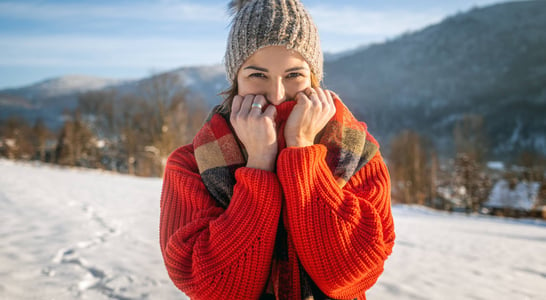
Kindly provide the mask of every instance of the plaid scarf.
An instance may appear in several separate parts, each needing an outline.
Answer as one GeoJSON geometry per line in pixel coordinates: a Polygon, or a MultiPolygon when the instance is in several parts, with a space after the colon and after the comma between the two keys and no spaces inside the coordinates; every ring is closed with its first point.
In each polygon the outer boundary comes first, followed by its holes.
{"type": "MultiPolygon", "coordinates": [[[[236,169],[246,164],[246,153],[243,146],[238,140],[229,122],[229,109],[227,102],[214,108],[209,115],[204,125],[194,138],[193,143],[195,156],[200,174],[205,185],[209,192],[221,207],[228,208],[236,181],[234,173],[236,169]]],[[[366,124],[358,121],[354,117],[337,96],[332,93],[337,112],[317,137],[315,143],[326,145],[327,149],[326,161],[339,186],[343,187],[353,175],[365,165],[375,154],[378,149],[378,145],[374,138],[368,134],[366,124]]],[[[314,283],[299,261],[292,242],[288,237],[282,221],[278,228],[274,256],[270,283],[261,299],[275,299],[274,289],[281,299],[285,299],[289,293],[286,288],[290,288],[290,269],[299,269],[301,298],[318,300],[329,299],[314,283]]],[[[277,119],[279,152],[286,146],[284,140],[284,125],[296,102],[292,101],[286,101],[277,106],[277,119]]]]}

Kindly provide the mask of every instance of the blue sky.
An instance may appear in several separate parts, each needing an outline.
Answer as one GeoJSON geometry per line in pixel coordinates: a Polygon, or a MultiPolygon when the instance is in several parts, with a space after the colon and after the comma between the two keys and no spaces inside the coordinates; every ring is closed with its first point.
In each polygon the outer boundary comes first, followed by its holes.
{"type": "MultiPolygon", "coordinates": [[[[141,0],[123,1],[69,1],[65,0],[49,1],[32,1],[0,0],[0,88],[16,87],[33,83],[48,78],[72,74],[78,74],[110,78],[132,79],[145,77],[152,73],[174,69],[183,66],[207,65],[221,63],[224,53],[230,18],[226,8],[228,1],[141,0]]],[[[447,16],[477,7],[506,1],[498,0],[460,0],[450,1],[428,0],[381,0],[325,1],[303,0],[319,29],[323,51],[328,52],[339,52],[371,43],[381,42],[409,31],[414,31],[440,21],[447,16]]]]}

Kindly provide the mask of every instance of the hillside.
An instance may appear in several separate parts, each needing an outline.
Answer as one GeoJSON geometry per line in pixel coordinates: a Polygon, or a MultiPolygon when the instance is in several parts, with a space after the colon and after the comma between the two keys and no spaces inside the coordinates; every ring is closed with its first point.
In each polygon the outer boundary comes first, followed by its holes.
{"type": "MultiPolygon", "coordinates": [[[[152,81],[154,75],[137,80],[122,80],[108,79],[79,75],[72,75],[49,79],[32,85],[13,89],[0,90],[0,121],[12,116],[19,116],[31,122],[39,118],[45,121],[46,125],[51,128],[56,129],[60,127],[63,121],[62,115],[64,111],[74,109],[77,105],[79,95],[84,92],[102,90],[115,90],[120,96],[129,93],[138,95],[142,93],[140,87],[152,81]]],[[[227,87],[223,66],[215,65],[214,66],[192,67],[185,67],[166,72],[178,76],[180,88],[187,88],[194,96],[189,101],[203,102],[209,107],[220,102],[221,98],[217,94],[227,87]]]]}
{"type": "Polygon", "coordinates": [[[410,128],[426,135],[445,151],[453,146],[449,143],[455,123],[465,114],[481,114],[484,118],[486,131],[494,155],[501,156],[522,149],[534,149],[546,153],[546,120],[546,55],[546,1],[527,1],[501,4],[474,10],[448,18],[442,22],[415,33],[405,35],[383,44],[375,45],[326,64],[327,86],[338,92],[359,116],[363,117],[378,137],[384,143],[402,129],[410,128]]]}
{"type": "Polygon", "coordinates": [[[84,92],[103,89],[128,83],[128,81],[109,79],[80,75],[69,75],[61,77],[48,79],[25,87],[0,90],[0,120],[5,119],[11,116],[19,116],[33,122],[36,118],[42,118],[49,127],[55,128],[59,126],[62,121],[62,112],[67,109],[72,109],[76,106],[78,94],[84,92]]]}

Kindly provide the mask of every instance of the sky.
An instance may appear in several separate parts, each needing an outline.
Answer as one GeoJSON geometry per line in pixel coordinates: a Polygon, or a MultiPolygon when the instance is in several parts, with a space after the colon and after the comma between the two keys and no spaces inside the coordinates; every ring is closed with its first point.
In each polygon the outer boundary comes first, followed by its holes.
{"type": "MultiPolygon", "coordinates": [[[[27,85],[49,78],[75,74],[118,79],[136,79],[185,66],[213,65],[222,62],[230,23],[227,1],[147,0],[97,1],[83,0],[79,1],[57,0],[52,1],[0,0],[0,89],[27,85]]],[[[506,1],[498,0],[459,0],[449,1],[427,0],[398,0],[386,1],[372,0],[358,1],[340,0],[332,1],[302,0],[318,27],[323,51],[333,53],[349,50],[373,43],[380,43],[404,33],[418,30],[459,12],[506,1]]]]}

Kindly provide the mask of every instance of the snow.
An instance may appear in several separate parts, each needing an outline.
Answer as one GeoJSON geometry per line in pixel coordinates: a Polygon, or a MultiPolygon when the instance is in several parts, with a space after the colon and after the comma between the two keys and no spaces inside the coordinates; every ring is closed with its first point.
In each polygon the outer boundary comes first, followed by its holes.
{"type": "Polygon", "coordinates": [[[113,84],[118,84],[123,82],[123,80],[113,79],[107,79],[83,75],[68,75],[56,78],[55,78],[41,82],[37,86],[45,92],[56,95],[69,92],[80,91],[85,91],[90,90],[101,89],[113,84]]]}
{"type": "MultiPolygon", "coordinates": [[[[0,293],[0,299],[187,299],[172,284],[165,271],[158,243],[159,199],[161,188],[161,179],[139,178],[99,171],[59,167],[34,163],[16,162],[0,159],[0,293]]],[[[397,238],[393,253],[386,263],[384,273],[368,294],[368,299],[543,299],[546,290],[546,221],[506,219],[475,215],[450,214],[412,206],[393,206],[397,238]]]]}
{"type": "Polygon", "coordinates": [[[386,263],[384,274],[368,294],[368,299],[521,299],[544,299],[546,292],[546,221],[503,219],[494,217],[458,214],[433,211],[425,208],[400,206],[394,208],[394,213],[397,238],[393,253],[386,263]]]}
{"type": "Polygon", "coordinates": [[[498,161],[489,161],[491,162],[487,162],[487,168],[491,169],[492,170],[501,171],[505,170],[504,162],[498,161]]]}
{"type": "Polygon", "coordinates": [[[108,79],[83,75],[64,75],[66,76],[57,77],[45,80],[32,85],[19,88],[22,92],[23,96],[28,99],[41,99],[49,97],[57,97],[74,93],[103,89],[112,86],[130,82],[130,80],[112,79],[108,79]]]}
{"type": "Polygon", "coordinates": [[[0,299],[184,299],[172,284],[165,271],[158,243],[159,197],[162,182],[158,179],[138,178],[97,171],[56,167],[0,160],[0,242],[0,299]]]}
{"type": "Polygon", "coordinates": [[[525,211],[529,211],[535,207],[540,186],[540,183],[536,182],[528,182],[524,181],[516,184],[513,189],[510,189],[510,185],[508,181],[504,180],[499,180],[494,186],[489,196],[488,201],[484,203],[484,206],[495,208],[511,208],[525,211]]]}

